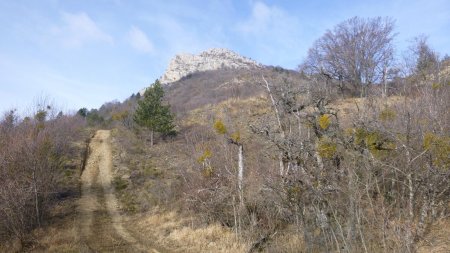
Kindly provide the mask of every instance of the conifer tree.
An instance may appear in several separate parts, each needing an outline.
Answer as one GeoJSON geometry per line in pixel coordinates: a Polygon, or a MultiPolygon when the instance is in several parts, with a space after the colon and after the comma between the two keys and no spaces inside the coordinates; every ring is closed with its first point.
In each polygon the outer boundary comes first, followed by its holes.
{"type": "Polygon", "coordinates": [[[152,147],[154,142],[154,132],[161,133],[164,137],[175,134],[173,119],[174,121],[174,115],[171,113],[169,105],[164,105],[162,101],[164,95],[164,91],[159,81],[157,79],[154,84],[146,90],[142,99],[138,101],[138,106],[135,112],[134,116],[134,120],[137,124],[150,130],[150,140],[152,147]]]}

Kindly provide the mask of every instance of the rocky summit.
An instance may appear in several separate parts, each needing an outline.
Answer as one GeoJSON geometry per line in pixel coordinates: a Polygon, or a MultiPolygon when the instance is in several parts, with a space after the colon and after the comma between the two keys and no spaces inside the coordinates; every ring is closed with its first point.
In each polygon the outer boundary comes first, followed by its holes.
{"type": "Polygon", "coordinates": [[[204,51],[197,55],[191,54],[185,54],[187,53],[176,55],[171,61],[167,69],[160,79],[161,84],[166,84],[174,82],[193,73],[202,71],[215,70],[222,68],[229,68],[233,69],[244,68],[248,69],[261,67],[261,65],[255,61],[240,55],[230,50],[221,48],[215,48],[204,51]]]}

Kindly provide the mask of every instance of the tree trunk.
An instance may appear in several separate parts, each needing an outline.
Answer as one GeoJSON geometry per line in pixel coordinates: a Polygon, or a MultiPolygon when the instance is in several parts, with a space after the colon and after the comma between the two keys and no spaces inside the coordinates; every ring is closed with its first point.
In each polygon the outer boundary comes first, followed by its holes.
{"type": "Polygon", "coordinates": [[[238,155],[238,186],[239,190],[240,204],[243,205],[243,180],[244,166],[243,149],[243,145],[241,144],[238,145],[239,150],[238,155]]]}
{"type": "Polygon", "coordinates": [[[278,158],[279,160],[279,166],[280,176],[284,176],[284,169],[283,156],[282,152],[279,152],[278,158]]]}
{"type": "Polygon", "coordinates": [[[150,145],[153,146],[154,142],[154,132],[152,129],[150,132],[150,145]]]}
{"type": "Polygon", "coordinates": [[[382,82],[383,80],[383,88],[382,95],[383,97],[387,97],[387,68],[388,67],[384,66],[383,71],[382,82]]]}
{"type": "Polygon", "coordinates": [[[412,229],[414,222],[414,196],[412,175],[413,174],[409,173],[407,174],[408,186],[409,196],[408,207],[409,221],[406,238],[407,247],[409,252],[412,252],[413,240],[413,233],[412,229]]]}
{"type": "Polygon", "coordinates": [[[355,180],[353,174],[353,172],[351,168],[347,168],[348,172],[346,173],[348,173],[347,178],[348,176],[348,193],[349,191],[348,199],[347,220],[347,233],[346,237],[348,245],[349,248],[346,250],[351,251],[352,249],[355,241],[356,219],[356,213],[355,192],[356,190],[354,186],[355,186],[355,180]]]}
{"type": "Polygon", "coordinates": [[[408,252],[413,252],[413,244],[414,240],[413,235],[414,213],[414,197],[413,174],[413,167],[411,163],[411,155],[409,150],[410,136],[411,131],[410,126],[411,117],[409,111],[407,114],[406,130],[407,134],[406,145],[404,145],[405,152],[405,156],[407,167],[407,177],[408,197],[408,214],[409,222],[408,227],[406,233],[406,244],[408,252]]]}
{"type": "Polygon", "coordinates": [[[236,209],[235,201],[235,197],[233,194],[232,203],[233,207],[234,221],[234,225],[236,237],[237,240],[241,239],[239,238],[238,223],[238,215],[239,215],[236,209]]]}
{"type": "MultiPolygon", "coordinates": [[[[281,123],[280,114],[278,109],[274,98],[268,82],[267,81],[263,75],[262,77],[263,81],[265,82],[265,86],[271,100],[272,105],[274,109],[275,115],[277,119],[278,127],[279,127],[282,139],[286,138],[285,137],[285,133],[281,123]]],[[[284,164],[282,159],[283,155],[280,151],[279,157],[280,169],[280,176],[283,176],[284,172],[284,164]]]]}
{"type": "Polygon", "coordinates": [[[38,227],[41,227],[40,220],[39,200],[38,198],[37,183],[36,173],[37,172],[33,171],[33,176],[32,174],[33,180],[33,186],[35,201],[36,221],[37,220],[38,227]]]}

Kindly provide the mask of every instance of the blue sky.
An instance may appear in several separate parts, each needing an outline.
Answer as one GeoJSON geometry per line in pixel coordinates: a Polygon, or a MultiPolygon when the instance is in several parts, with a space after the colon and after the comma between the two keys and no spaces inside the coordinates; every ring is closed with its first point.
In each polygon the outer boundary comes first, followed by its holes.
{"type": "Polygon", "coordinates": [[[173,56],[180,52],[196,53],[212,47],[225,47],[267,65],[277,65],[294,70],[305,57],[308,49],[327,29],[331,29],[338,23],[354,16],[366,17],[389,16],[396,20],[396,46],[399,53],[407,48],[409,39],[421,34],[429,35],[429,44],[441,54],[450,53],[450,0],[383,0],[371,1],[341,0],[289,1],[213,0],[209,1],[143,0],[27,0],[0,0],[0,112],[15,107],[23,110],[38,96],[49,96],[64,110],[74,110],[82,107],[96,108],[105,102],[116,99],[122,100],[151,83],[162,74],[173,56]]]}

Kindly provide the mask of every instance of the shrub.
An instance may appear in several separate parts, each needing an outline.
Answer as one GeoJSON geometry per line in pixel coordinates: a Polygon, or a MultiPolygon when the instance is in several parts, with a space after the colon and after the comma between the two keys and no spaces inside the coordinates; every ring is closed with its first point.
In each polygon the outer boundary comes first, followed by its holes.
{"type": "Polygon", "coordinates": [[[396,117],[396,112],[393,110],[386,107],[385,109],[381,111],[379,115],[379,119],[384,122],[394,120],[396,117]]]}
{"type": "Polygon", "coordinates": [[[322,130],[326,130],[330,125],[331,123],[330,116],[332,115],[326,114],[323,115],[318,118],[318,124],[322,130]]]}
{"type": "Polygon", "coordinates": [[[433,157],[433,162],[438,166],[442,166],[446,169],[450,169],[450,137],[446,136],[439,136],[429,132],[424,134],[423,143],[423,148],[431,153],[433,157]]]}
{"type": "Polygon", "coordinates": [[[119,176],[115,176],[112,182],[113,185],[116,191],[121,191],[127,188],[128,186],[128,182],[121,177],[119,176]]]}
{"type": "Polygon", "coordinates": [[[223,120],[216,120],[214,123],[214,129],[215,129],[217,133],[222,134],[226,134],[227,132],[227,130],[223,122],[221,121],[223,120]]]}
{"type": "Polygon", "coordinates": [[[323,137],[319,140],[317,150],[320,156],[324,158],[332,158],[335,154],[337,149],[337,145],[328,138],[327,137],[323,137]]]}

